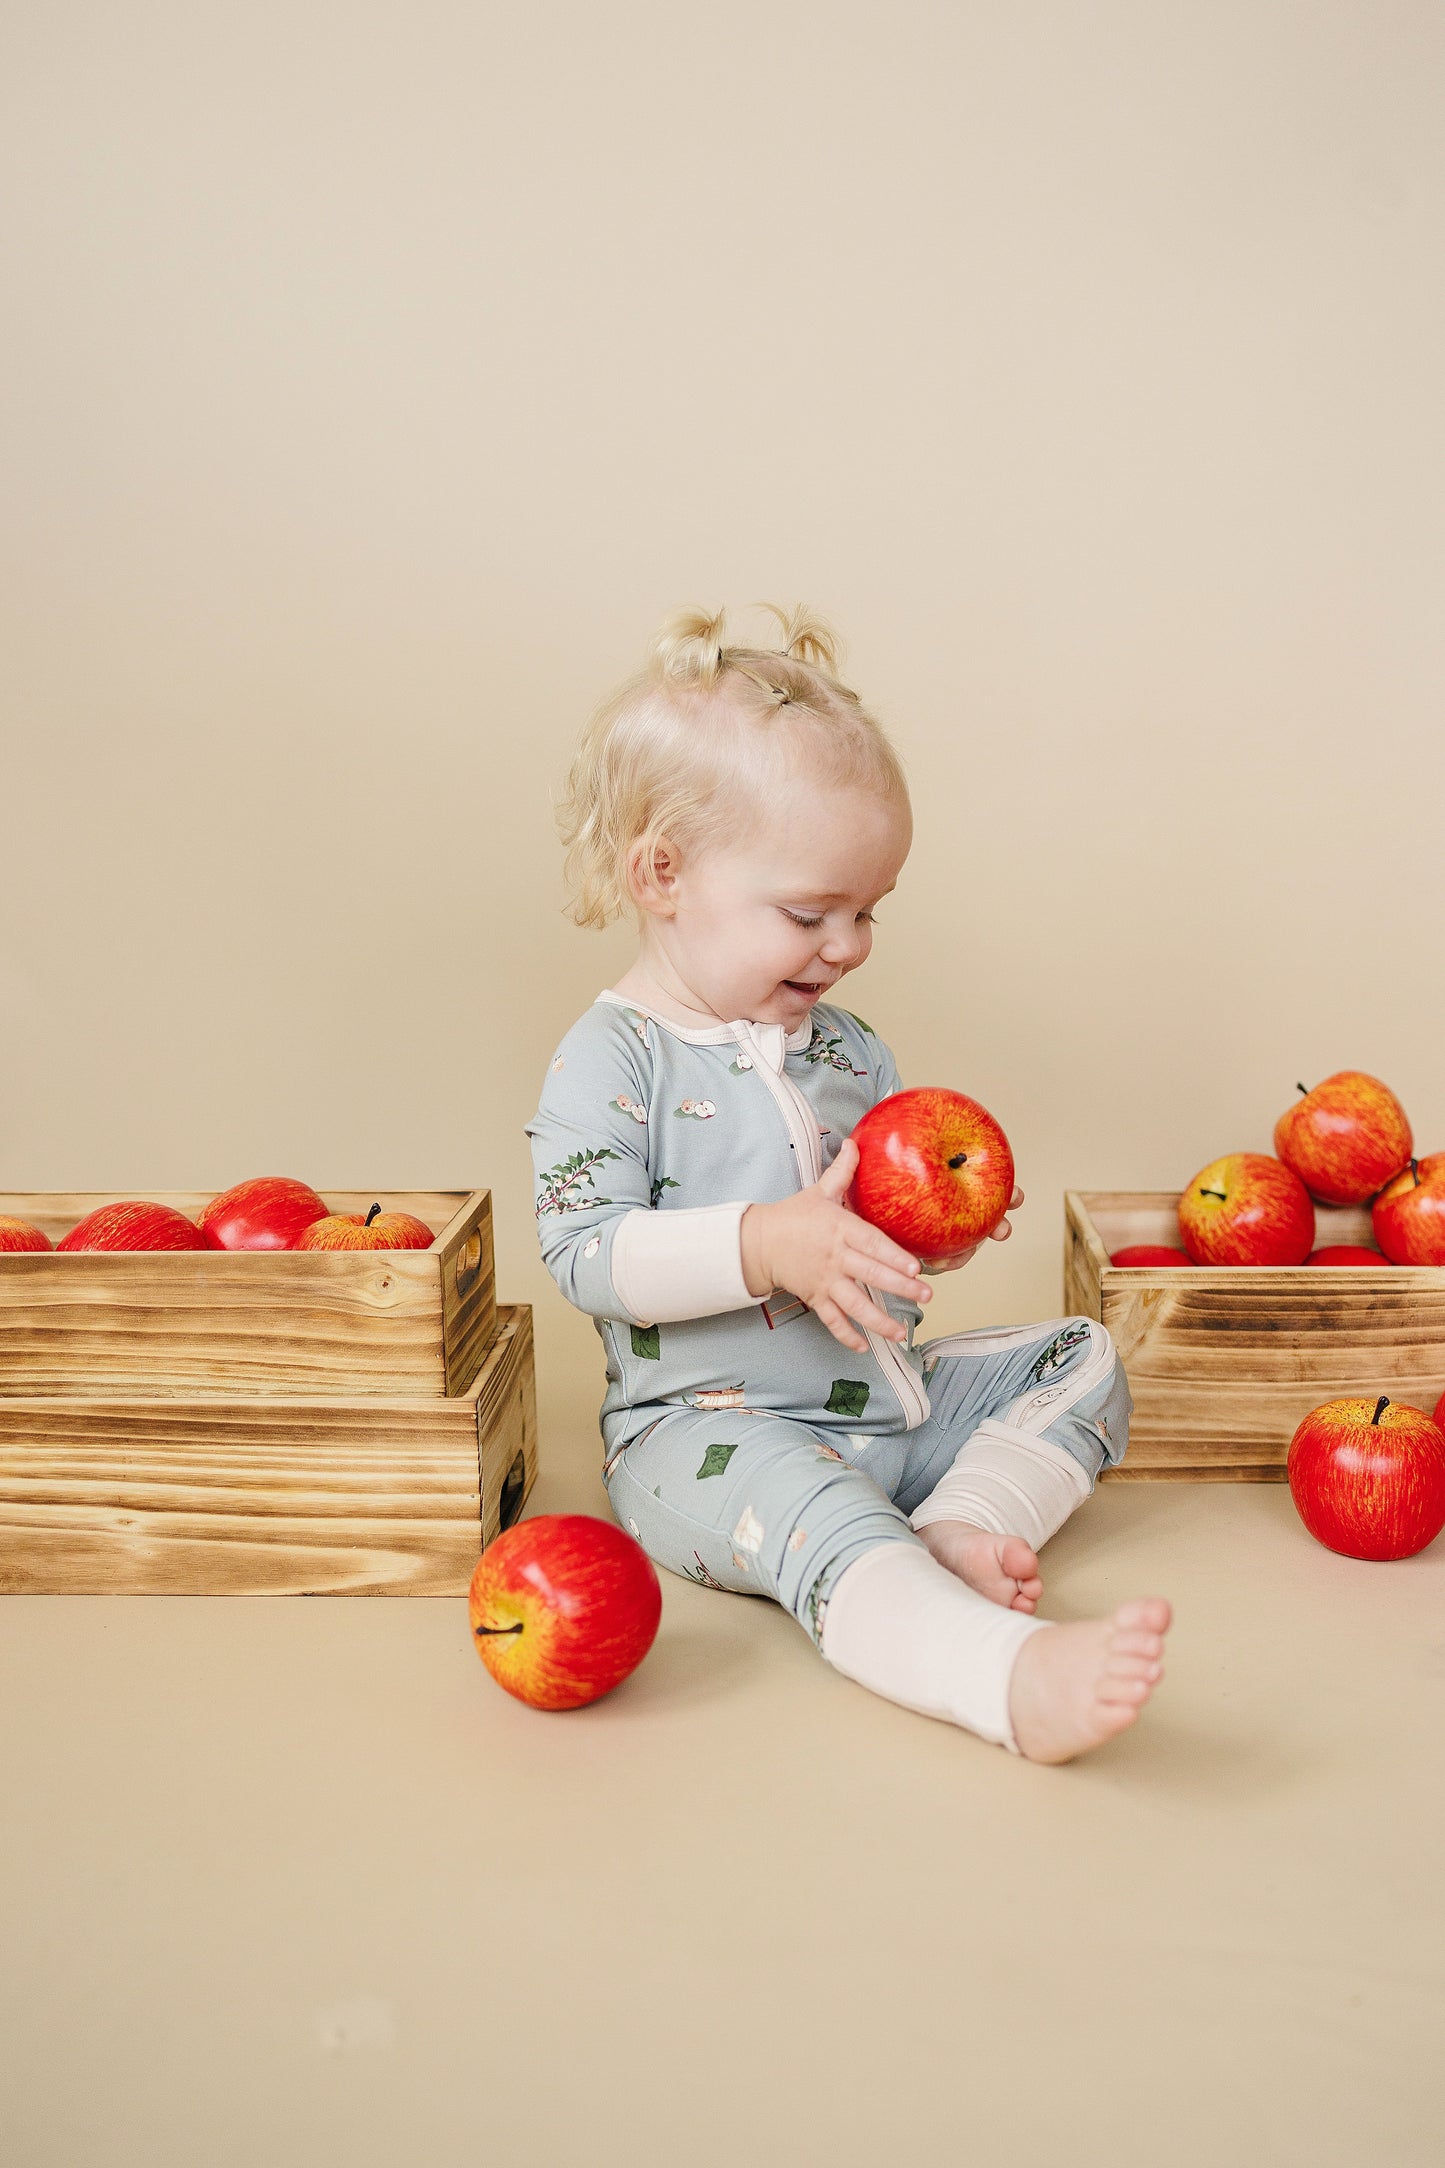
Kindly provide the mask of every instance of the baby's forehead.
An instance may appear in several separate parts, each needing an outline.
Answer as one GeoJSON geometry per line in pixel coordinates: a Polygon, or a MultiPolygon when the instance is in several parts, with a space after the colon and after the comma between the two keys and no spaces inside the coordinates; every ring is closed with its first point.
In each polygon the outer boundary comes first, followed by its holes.
{"type": "Polygon", "coordinates": [[[794,775],[770,794],[759,794],[749,819],[722,843],[742,871],[763,887],[783,886],[818,903],[839,904],[865,894],[880,895],[894,884],[911,841],[911,818],[906,801],[869,786],[794,775]]]}

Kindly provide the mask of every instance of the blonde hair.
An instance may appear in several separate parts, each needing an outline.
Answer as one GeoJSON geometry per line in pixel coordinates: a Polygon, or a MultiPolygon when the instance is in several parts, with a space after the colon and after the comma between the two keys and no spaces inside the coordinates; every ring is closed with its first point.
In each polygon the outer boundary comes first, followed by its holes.
{"type": "Polygon", "coordinates": [[[629,906],[628,862],[640,842],[644,873],[655,874],[657,848],[665,836],[680,852],[704,850],[736,826],[738,785],[766,786],[780,757],[836,784],[864,784],[907,802],[902,764],[879,723],[836,675],[838,643],[830,628],[801,606],[790,613],[763,604],[780,622],[782,647],[775,649],[727,644],[724,615],[691,608],[674,612],[655,637],[647,666],[607,699],[586,727],[571,766],[558,820],[567,853],[565,871],[576,923],[601,929],[629,906]]]}

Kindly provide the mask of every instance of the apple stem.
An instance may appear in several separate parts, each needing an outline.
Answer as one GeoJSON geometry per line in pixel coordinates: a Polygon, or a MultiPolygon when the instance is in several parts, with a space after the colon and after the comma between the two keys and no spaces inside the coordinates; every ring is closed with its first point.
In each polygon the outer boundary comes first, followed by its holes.
{"type": "Polygon", "coordinates": [[[382,1208],[379,1202],[373,1204],[368,1213],[364,1223],[366,1227],[370,1226],[375,1218],[380,1214],[382,1208]]]}
{"type": "Polygon", "coordinates": [[[518,1633],[523,1630],[523,1622],[518,1622],[511,1626],[503,1628],[480,1626],[473,1629],[476,1635],[509,1635],[518,1633]]]}
{"type": "Polygon", "coordinates": [[[1418,1158],[1411,1156],[1410,1165],[1413,1179],[1415,1186],[1419,1186],[1418,1158]]]}
{"type": "Polygon", "coordinates": [[[1308,1088],[1302,1083],[1297,1083],[1297,1089],[1303,1094],[1307,1096],[1308,1094],[1308,1088]]]}
{"type": "Polygon", "coordinates": [[[960,1152],[950,1157],[947,1163],[950,1169],[957,1170],[966,1162],[968,1156],[966,1152],[960,1152]]]}
{"type": "Polygon", "coordinates": [[[1378,1424],[1382,1412],[1389,1403],[1388,1396],[1381,1395],[1378,1401],[1371,1420],[1373,1424],[1378,1424]]]}
{"type": "Polygon", "coordinates": [[[1201,1188],[1199,1193],[1203,1196],[1210,1196],[1219,1198],[1222,1201],[1227,1201],[1227,1193],[1211,1189],[1201,1188]]]}

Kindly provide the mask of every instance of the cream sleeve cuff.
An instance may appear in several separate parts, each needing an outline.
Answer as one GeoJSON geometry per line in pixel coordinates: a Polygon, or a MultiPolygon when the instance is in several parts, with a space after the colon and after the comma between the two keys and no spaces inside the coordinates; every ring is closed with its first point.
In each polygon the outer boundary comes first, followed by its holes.
{"type": "Polygon", "coordinates": [[[627,1213],[617,1225],[610,1257],[613,1289],[627,1314],[639,1324],[665,1323],[713,1315],[752,1306],[759,1299],[749,1292],[743,1275],[740,1228],[747,1201],[664,1211],[639,1208],[627,1213]]]}

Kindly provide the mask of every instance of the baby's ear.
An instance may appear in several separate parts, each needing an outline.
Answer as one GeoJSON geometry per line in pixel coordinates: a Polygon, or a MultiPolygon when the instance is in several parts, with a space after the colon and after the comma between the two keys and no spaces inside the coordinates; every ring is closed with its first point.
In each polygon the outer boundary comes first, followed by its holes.
{"type": "Polygon", "coordinates": [[[665,836],[637,838],[629,850],[625,868],[628,893],[638,908],[660,917],[673,916],[676,909],[675,893],[678,867],[678,852],[665,836]]]}

